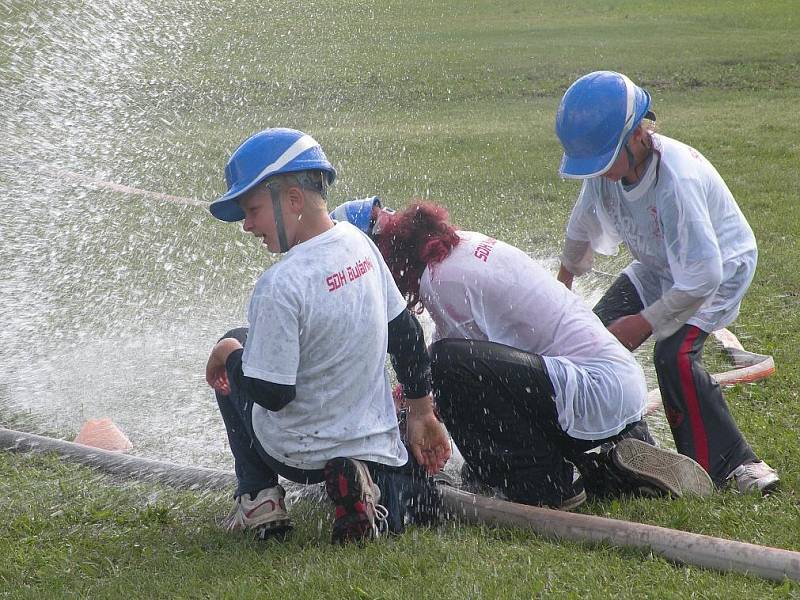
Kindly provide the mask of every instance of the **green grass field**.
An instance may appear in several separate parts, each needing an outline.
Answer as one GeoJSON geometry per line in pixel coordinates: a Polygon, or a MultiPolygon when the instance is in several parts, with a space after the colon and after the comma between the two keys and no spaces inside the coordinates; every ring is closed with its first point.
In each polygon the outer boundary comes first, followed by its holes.
{"type": "MultiPolygon", "coordinates": [[[[774,355],[778,372],[767,381],[727,391],[732,412],[757,453],[781,472],[782,490],[766,499],[723,492],[708,500],[630,499],[585,505],[583,512],[800,551],[800,456],[798,396],[800,385],[800,201],[800,125],[796,117],[800,75],[800,12],[794,0],[768,2],[547,2],[514,0],[393,3],[319,0],[308,4],[167,0],[90,6],[71,0],[51,7],[27,0],[4,7],[0,75],[10,93],[3,92],[3,128],[19,142],[1,149],[17,163],[39,159],[141,188],[210,200],[223,189],[222,168],[230,151],[247,135],[266,126],[290,126],[308,131],[320,141],[341,174],[330,203],[377,193],[397,207],[416,194],[446,204],[457,225],[495,235],[541,257],[556,256],[578,184],[558,179],[559,146],[552,127],[560,95],[576,77],[599,68],[623,71],[651,92],[661,131],[702,150],[722,174],[755,231],[760,246],[759,269],[733,330],[750,351],[774,355]],[[26,68],[52,76],[27,81],[26,68]]],[[[363,547],[334,548],[328,544],[330,516],[318,506],[295,506],[296,533],[288,542],[259,544],[219,532],[215,520],[226,512],[231,498],[115,481],[53,458],[2,453],[0,462],[0,597],[19,598],[275,598],[800,598],[800,586],[676,565],[645,553],[544,541],[527,532],[446,525],[363,547]]],[[[146,320],[168,306],[178,311],[204,274],[203,296],[191,305],[213,309],[215,297],[240,305],[264,262],[233,227],[225,227],[194,207],[154,203],[59,181],[56,192],[66,199],[80,192],[92,209],[78,211],[69,203],[58,216],[68,239],[56,237],[53,261],[80,261],[81,276],[44,285],[54,307],[45,327],[95,323],[97,304],[78,305],[76,295],[101,288],[116,305],[116,318],[146,320]],[[146,307],[114,288],[113,271],[123,265],[132,283],[159,300],[146,307]],[[176,267],[170,275],[148,264],[165,255],[176,267]]],[[[0,168],[2,195],[8,197],[31,173],[11,170],[0,168]]],[[[6,248],[13,247],[8,218],[0,227],[6,248]]],[[[623,255],[600,265],[611,272],[626,264],[623,255]]],[[[45,220],[26,230],[33,237],[46,235],[45,220]]]]}

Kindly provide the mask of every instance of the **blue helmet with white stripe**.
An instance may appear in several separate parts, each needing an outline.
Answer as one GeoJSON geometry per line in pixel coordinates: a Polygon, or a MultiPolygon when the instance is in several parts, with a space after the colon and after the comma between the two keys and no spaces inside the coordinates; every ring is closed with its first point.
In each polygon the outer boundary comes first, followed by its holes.
{"type": "Polygon", "coordinates": [[[381,202],[378,196],[374,196],[369,198],[344,202],[330,212],[330,218],[337,221],[348,222],[370,236],[375,222],[373,216],[373,207],[381,208],[381,202]]]}
{"type": "Polygon", "coordinates": [[[560,175],[567,178],[582,179],[602,175],[612,166],[621,149],[643,118],[655,118],[649,111],[651,99],[649,94],[623,74],[611,71],[596,71],[581,77],[572,84],[564,95],[557,111],[555,129],[564,151],[559,170],[560,175]]]}
{"type": "Polygon", "coordinates": [[[270,128],[255,134],[243,142],[232,154],[225,167],[225,173],[228,189],[225,194],[210,204],[209,209],[213,216],[223,221],[231,222],[242,220],[245,216],[238,202],[239,198],[260,183],[275,175],[310,170],[318,170],[326,174],[328,184],[332,184],[336,177],[336,171],[327,158],[319,144],[309,135],[297,130],[285,128],[270,128]]]}

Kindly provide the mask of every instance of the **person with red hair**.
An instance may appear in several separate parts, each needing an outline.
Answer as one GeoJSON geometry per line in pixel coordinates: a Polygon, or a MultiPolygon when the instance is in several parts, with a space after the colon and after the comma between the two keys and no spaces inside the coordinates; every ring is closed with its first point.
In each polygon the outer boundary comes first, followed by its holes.
{"type": "Polygon", "coordinates": [[[459,230],[449,223],[446,209],[433,203],[412,201],[406,209],[383,217],[379,233],[371,233],[410,309],[420,312],[426,308],[435,324],[434,342],[429,349],[434,393],[441,415],[466,462],[466,471],[475,484],[491,487],[511,501],[572,510],[586,499],[586,490],[599,496],[646,490],[657,493],[707,495],[714,489],[704,470],[691,459],[655,446],[643,419],[647,392],[642,368],[577,295],[558,283],[555,278],[520,249],[480,233],[459,230]],[[583,477],[573,477],[575,465],[583,477]],[[602,452],[586,453],[602,446],[602,452]]]}

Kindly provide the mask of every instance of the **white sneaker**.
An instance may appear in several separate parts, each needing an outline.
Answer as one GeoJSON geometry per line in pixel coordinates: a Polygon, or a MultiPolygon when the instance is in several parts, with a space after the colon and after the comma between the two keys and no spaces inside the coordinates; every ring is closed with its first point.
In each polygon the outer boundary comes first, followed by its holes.
{"type": "Polygon", "coordinates": [[[737,490],[741,493],[759,492],[763,494],[767,494],[776,488],[780,480],[776,471],[763,461],[756,461],[741,465],[734,470],[728,478],[733,478],[735,482],[737,490]]]}
{"type": "Polygon", "coordinates": [[[639,478],[644,484],[649,484],[661,491],[679,497],[687,495],[706,497],[711,495],[715,489],[713,482],[703,467],[691,458],[673,451],[653,446],[637,439],[627,438],[618,442],[611,454],[614,464],[635,480],[639,478]]]}
{"type": "Polygon", "coordinates": [[[244,494],[235,499],[234,506],[230,513],[223,523],[223,528],[227,531],[234,531],[253,530],[259,538],[263,539],[272,535],[283,534],[292,528],[292,524],[285,506],[285,491],[281,485],[260,490],[254,499],[250,494],[244,494]]]}

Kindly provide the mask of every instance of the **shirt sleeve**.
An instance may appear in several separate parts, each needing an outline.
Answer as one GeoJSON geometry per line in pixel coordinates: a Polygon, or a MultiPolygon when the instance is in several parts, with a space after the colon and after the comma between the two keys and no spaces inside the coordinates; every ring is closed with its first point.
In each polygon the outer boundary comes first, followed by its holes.
{"type": "Polygon", "coordinates": [[[611,256],[617,254],[619,245],[622,241],[613,224],[602,205],[602,182],[592,179],[584,181],[580,192],[567,224],[566,237],[577,242],[589,242],[592,250],[598,253],[611,256]]]}
{"type": "Polygon", "coordinates": [[[653,335],[656,340],[663,340],[677,332],[699,309],[705,302],[705,298],[697,298],[675,288],[670,288],[660,299],[644,309],[641,314],[650,325],[653,331],[653,335]]]}
{"type": "Polygon", "coordinates": [[[300,353],[299,334],[299,308],[290,298],[285,298],[275,286],[267,286],[259,290],[259,295],[252,297],[249,313],[250,327],[242,362],[243,375],[273,383],[287,385],[295,385],[300,353]]]}
{"type": "Polygon", "coordinates": [[[291,402],[296,396],[295,386],[276,384],[245,376],[242,370],[242,356],[244,351],[240,349],[230,353],[226,362],[226,370],[231,390],[231,395],[237,395],[250,403],[255,403],[271,411],[279,411],[291,402]]]}
{"type": "Polygon", "coordinates": [[[576,276],[580,276],[591,270],[594,260],[594,252],[589,241],[579,241],[566,237],[563,250],[560,258],[561,264],[571,273],[576,276]]]}
{"type": "Polygon", "coordinates": [[[394,279],[384,259],[374,242],[364,234],[364,236],[368,241],[371,248],[374,260],[382,281],[384,294],[386,301],[386,323],[391,322],[407,308],[407,304],[394,279]]]}
{"type": "Polygon", "coordinates": [[[405,396],[409,398],[419,398],[426,395],[431,391],[430,374],[430,360],[425,343],[423,330],[417,319],[409,310],[405,309],[394,319],[388,324],[388,352],[399,382],[402,384],[405,396]]]}

